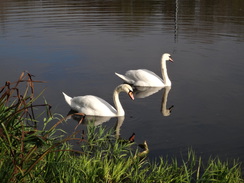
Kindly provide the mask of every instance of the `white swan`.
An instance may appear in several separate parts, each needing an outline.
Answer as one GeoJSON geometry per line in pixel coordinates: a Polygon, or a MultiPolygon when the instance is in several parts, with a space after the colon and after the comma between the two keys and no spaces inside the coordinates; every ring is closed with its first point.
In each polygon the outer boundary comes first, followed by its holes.
{"type": "Polygon", "coordinates": [[[115,107],[115,108],[109,104],[109,103],[102,99],[96,96],[90,95],[83,96],[79,96],[72,98],[67,95],[63,92],[64,97],[66,101],[71,108],[72,109],[76,111],[84,113],[85,115],[98,116],[124,116],[125,114],[124,110],[120,102],[119,97],[119,93],[123,91],[124,92],[128,93],[128,94],[132,100],[134,100],[133,91],[132,87],[130,85],[126,84],[121,84],[115,88],[113,95],[113,99],[115,107]]]}
{"type": "Polygon", "coordinates": [[[131,84],[135,86],[141,86],[154,87],[158,87],[171,86],[171,82],[168,76],[167,72],[166,61],[170,61],[173,62],[173,59],[172,59],[170,54],[166,53],[165,52],[162,56],[161,63],[161,70],[163,78],[163,80],[153,72],[145,69],[131,70],[128,71],[123,75],[116,73],[115,74],[127,83],[131,84]]]}

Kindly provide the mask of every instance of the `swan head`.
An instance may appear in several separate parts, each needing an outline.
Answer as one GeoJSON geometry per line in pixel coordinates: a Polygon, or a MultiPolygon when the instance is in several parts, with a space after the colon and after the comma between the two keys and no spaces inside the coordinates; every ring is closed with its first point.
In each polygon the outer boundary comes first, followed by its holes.
{"type": "Polygon", "coordinates": [[[162,60],[166,61],[170,61],[173,62],[173,60],[170,54],[168,53],[164,53],[162,57],[162,60]]]}
{"type": "Polygon", "coordinates": [[[131,86],[128,84],[122,84],[117,87],[117,91],[121,92],[122,91],[127,93],[132,100],[134,100],[133,90],[131,86]]]}

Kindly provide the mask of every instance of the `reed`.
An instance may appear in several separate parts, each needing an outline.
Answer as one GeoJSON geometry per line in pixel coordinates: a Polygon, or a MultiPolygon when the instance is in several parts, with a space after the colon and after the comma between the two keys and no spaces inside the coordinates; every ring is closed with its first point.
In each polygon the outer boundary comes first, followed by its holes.
{"type": "Polygon", "coordinates": [[[34,93],[34,83],[41,83],[44,81],[33,81],[33,75],[23,72],[16,82],[6,82],[4,86],[0,88],[0,146],[0,178],[1,182],[8,182],[25,181],[32,177],[32,173],[37,164],[41,162],[46,156],[64,142],[70,139],[72,137],[67,137],[60,140],[57,140],[61,138],[54,135],[57,130],[55,127],[64,120],[59,118],[58,115],[52,115],[50,110],[51,106],[44,102],[43,104],[33,104],[43,92],[42,92],[36,97],[34,93]],[[58,122],[51,128],[47,130],[45,128],[48,122],[58,120],[58,122]],[[37,129],[38,121],[41,117],[44,129],[40,130],[37,129]],[[40,112],[38,109],[42,107],[45,108],[40,112]],[[43,116],[45,112],[45,116],[43,116]]]}
{"type": "Polygon", "coordinates": [[[65,120],[62,116],[55,114],[51,114],[50,107],[45,101],[40,105],[34,104],[39,96],[34,96],[34,83],[39,83],[42,81],[32,81],[33,76],[28,73],[22,73],[18,81],[13,83],[7,82],[0,90],[1,95],[0,100],[0,182],[56,182],[60,183],[73,182],[93,183],[91,182],[112,183],[136,183],[140,182],[151,183],[155,182],[170,183],[194,182],[198,183],[211,182],[218,182],[239,183],[244,182],[241,172],[241,164],[236,161],[231,162],[227,161],[224,162],[217,158],[210,158],[208,162],[202,162],[202,158],[196,156],[193,150],[189,150],[187,158],[180,161],[176,159],[161,158],[153,161],[148,159],[147,155],[149,151],[146,142],[144,142],[144,149],[139,148],[137,143],[126,140],[115,138],[113,130],[106,130],[102,127],[96,127],[91,124],[87,125],[87,131],[80,133],[77,131],[70,135],[63,133],[62,136],[57,135],[58,125],[65,120]],[[80,150],[74,150],[68,141],[76,139],[80,146],[80,150]],[[37,128],[40,122],[44,124],[42,129],[37,128]],[[49,128],[47,128],[49,122],[55,123],[49,128]],[[79,137],[75,139],[75,135],[79,137]]]}

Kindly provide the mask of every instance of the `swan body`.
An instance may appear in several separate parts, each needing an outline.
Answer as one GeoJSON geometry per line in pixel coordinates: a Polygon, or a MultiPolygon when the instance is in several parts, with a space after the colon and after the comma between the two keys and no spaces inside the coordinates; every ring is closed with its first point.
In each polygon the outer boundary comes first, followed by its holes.
{"type": "Polygon", "coordinates": [[[134,100],[133,91],[132,87],[127,84],[123,84],[116,87],[113,94],[113,99],[115,107],[115,108],[107,102],[101,98],[96,96],[90,95],[83,96],[79,96],[72,98],[67,95],[63,92],[64,98],[67,103],[73,110],[84,113],[85,115],[98,116],[124,116],[125,114],[124,110],[120,102],[119,98],[119,94],[120,92],[124,92],[128,93],[128,94],[132,100],[134,100]]]}
{"type": "Polygon", "coordinates": [[[153,72],[146,69],[130,70],[125,73],[125,75],[120,74],[116,73],[115,74],[127,83],[131,84],[135,86],[141,86],[154,87],[158,87],[171,86],[171,82],[168,76],[166,64],[166,61],[170,61],[173,62],[173,61],[170,54],[166,53],[165,52],[162,56],[161,63],[161,70],[163,78],[163,80],[157,75],[153,72]]]}

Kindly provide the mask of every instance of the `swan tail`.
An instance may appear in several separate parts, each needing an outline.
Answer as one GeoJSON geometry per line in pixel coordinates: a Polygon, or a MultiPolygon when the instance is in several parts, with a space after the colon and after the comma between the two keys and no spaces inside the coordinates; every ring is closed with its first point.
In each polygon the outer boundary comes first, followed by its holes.
{"type": "Polygon", "coordinates": [[[62,92],[64,96],[65,100],[70,107],[71,105],[71,100],[72,98],[64,93],[65,92],[62,92]]]}
{"type": "Polygon", "coordinates": [[[116,75],[120,78],[127,83],[132,84],[133,84],[132,80],[125,76],[121,74],[119,74],[115,72],[115,76],[116,75]]]}

